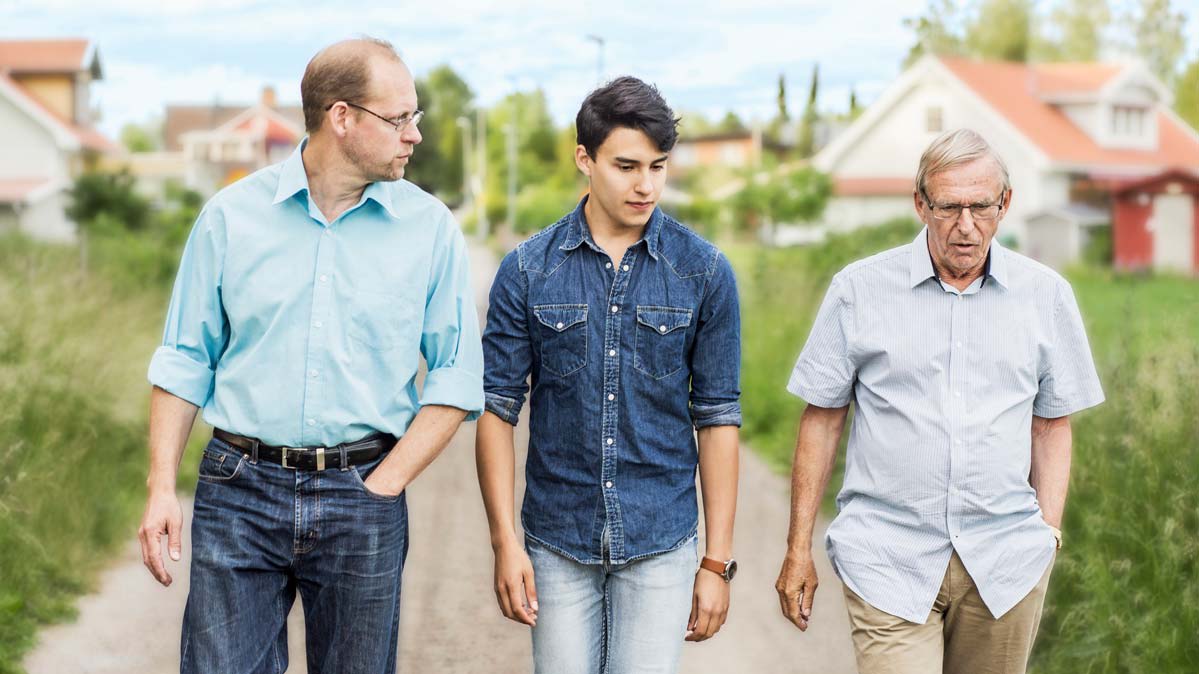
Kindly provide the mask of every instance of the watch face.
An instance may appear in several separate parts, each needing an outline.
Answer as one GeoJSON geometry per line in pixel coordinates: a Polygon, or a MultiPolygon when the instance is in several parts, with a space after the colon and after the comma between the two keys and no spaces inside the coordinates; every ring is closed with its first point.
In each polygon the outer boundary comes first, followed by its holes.
{"type": "Polygon", "coordinates": [[[729,560],[726,566],[725,573],[725,577],[726,581],[731,581],[735,576],[737,572],[738,566],[736,560],[729,560]]]}

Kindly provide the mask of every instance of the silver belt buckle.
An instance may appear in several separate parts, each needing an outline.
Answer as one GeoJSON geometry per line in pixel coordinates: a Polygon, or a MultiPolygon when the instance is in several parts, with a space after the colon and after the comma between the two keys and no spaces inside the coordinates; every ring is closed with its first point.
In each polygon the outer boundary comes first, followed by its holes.
{"type": "Polygon", "coordinates": [[[324,471],[326,467],[326,461],[325,457],[326,447],[316,447],[316,471],[324,471]]]}
{"type": "Polygon", "coordinates": [[[289,466],[287,461],[288,453],[292,448],[288,447],[281,447],[281,466],[286,469],[294,469],[294,466],[289,466]]]}

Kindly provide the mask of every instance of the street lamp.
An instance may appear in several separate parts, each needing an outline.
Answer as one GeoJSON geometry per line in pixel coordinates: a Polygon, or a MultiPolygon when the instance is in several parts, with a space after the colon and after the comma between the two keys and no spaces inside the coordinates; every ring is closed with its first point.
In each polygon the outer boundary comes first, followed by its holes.
{"type": "Polygon", "coordinates": [[[592,34],[587,34],[586,39],[596,43],[597,47],[597,64],[596,87],[601,86],[603,82],[604,60],[604,53],[605,39],[600,36],[592,34]]]}

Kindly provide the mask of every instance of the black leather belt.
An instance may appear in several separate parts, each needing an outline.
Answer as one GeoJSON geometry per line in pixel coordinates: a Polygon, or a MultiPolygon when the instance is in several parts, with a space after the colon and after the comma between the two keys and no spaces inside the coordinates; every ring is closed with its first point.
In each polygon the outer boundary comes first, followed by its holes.
{"type": "Polygon", "coordinates": [[[346,466],[353,466],[371,461],[392,448],[396,442],[396,438],[386,434],[371,435],[356,441],[344,443],[330,447],[292,447],[267,445],[254,438],[243,436],[215,428],[213,434],[215,438],[252,454],[256,447],[258,460],[280,465],[285,468],[300,470],[322,470],[343,467],[343,456],[346,466]]]}

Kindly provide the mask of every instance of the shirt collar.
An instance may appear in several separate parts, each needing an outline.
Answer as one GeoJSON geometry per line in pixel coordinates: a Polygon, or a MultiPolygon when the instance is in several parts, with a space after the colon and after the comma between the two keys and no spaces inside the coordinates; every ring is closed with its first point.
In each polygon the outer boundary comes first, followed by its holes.
{"type": "MultiPolygon", "coordinates": [[[[305,136],[287,159],[282,163],[276,192],[272,204],[278,204],[302,192],[309,193],[309,187],[302,154],[309,138],[305,136]]],[[[392,192],[386,189],[385,184],[381,182],[375,182],[367,185],[359,202],[351,211],[357,208],[368,199],[374,201],[382,207],[394,218],[398,218],[398,210],[394,202],[392,192]]]]}
{"type": "MultiPolygon", "coordinates": [[[[570,215],[566,237],[560,249],[566,251],[572,250],[584,243],[597,252],[605,252],[595,243],[586,220],[585,208],[589,195],[584,196],[570,215]]],[[[653,259],[658,260],[658,246],[664,217],[659,207],[655,207],[648,222],[641,241],[645,242],[648,253],[653,259]]]]}
{"type": "MultiPolygon", "coordinates": [[[[927,226],[920,231],[912,244],[910,254],[910,287],[914,288],[930,278],[939,278],[933,265],[927,242],[927,226]]],[[[1009,287],[1008,271],[1006,259],[1006,249],[993,237],[988,252],[983,273],[983,286],[988,278],[993,279],[1005,288],[1009,287]]]]}

